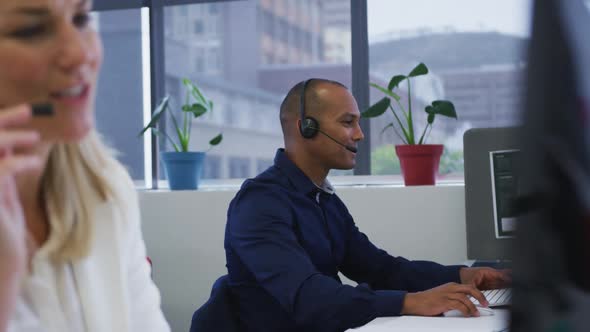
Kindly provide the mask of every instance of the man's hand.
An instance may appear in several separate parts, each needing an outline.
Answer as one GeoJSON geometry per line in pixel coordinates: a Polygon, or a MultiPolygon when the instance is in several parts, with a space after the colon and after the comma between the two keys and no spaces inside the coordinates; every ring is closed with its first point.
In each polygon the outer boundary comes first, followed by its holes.
{"type": "Polygon", "coordinates": [[[454,283],[448,283],[422,292],[406,294],[401,313],[405,315],[434,316],[439,315],[450,310],[457,309],[462,312],[464,316],[479,316],[479,312],[476,307],[471,301],[469,295],[478,300],[482,305],[487,306],[487,302],[481,292],[472,285],[466,285],[454,283]]]}
{"type": "Polygon", "coordinates": [[[479,267],[477,268],[460,268],[460,275],[461,283],[464,284],[472,285],[480,290],[496,289],[509,287],[511,283],[511,270],[498,270],[487,267],[479,267]]]}

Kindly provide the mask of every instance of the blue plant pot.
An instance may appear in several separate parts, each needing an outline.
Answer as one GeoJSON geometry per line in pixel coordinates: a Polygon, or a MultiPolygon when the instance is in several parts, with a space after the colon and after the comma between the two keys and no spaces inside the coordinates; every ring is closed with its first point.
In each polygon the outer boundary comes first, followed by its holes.
{"type": "Polygon", "coordinates": [[[205,159],[205,152],[160,152],[160,156],[164,166],[165,171],[169,184],[170,190],[193,190],[198,189],[200,179],[202,171],[202,167],[205,159]]]}

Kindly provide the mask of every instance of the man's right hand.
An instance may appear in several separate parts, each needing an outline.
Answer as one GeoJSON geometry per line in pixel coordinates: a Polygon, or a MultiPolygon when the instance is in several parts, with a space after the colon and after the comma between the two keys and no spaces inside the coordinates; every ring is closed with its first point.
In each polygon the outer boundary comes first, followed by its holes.
{"type": "Polygon", "coordinates": [[[407,293],[404,300],[401,314],[406,315],[429,316],[436,316],[450,310],[456,309],[462,312],[464,316],[479,316],[479,312],[476,307],[471,301],[469,295],[479,301],[483,306],[487,306],[488,304],[483,295],[479,290],[472,285],[459,284],[455,283],[448,283],[422,292],[412,293],[407,293]]]}

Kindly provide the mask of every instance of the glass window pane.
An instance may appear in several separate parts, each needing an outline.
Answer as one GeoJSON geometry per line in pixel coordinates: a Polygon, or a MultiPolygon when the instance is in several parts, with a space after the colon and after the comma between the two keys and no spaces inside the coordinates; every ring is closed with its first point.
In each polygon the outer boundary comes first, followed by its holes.
{"type": "MultiPolygon", "coordinates": [[[[321,77],[336,80],[350,86],[351,80],[350,57],[350,11],[349,0],[332,0],[328,1],[312,0],[261,0],[257,1],[232,1],[224,3],[170,6],[165,8],[166,91],[172,96],[173,107],[178,118],[181,114],[180,108],[186,97],[182,79],[188,78],[198,85],[214,104],[214,111],[192,121],[192,136],[189,149],[205,151],[209,150],[208,141],[218,133],[223,131],[224,139],[222,143],[208,152],[208,157],[213,160],[206,163],[203,177],[207,179],[216,178],[222,179],[252,177],[272,163],[276,149],[284,145],[279,120],[279,106],[287,91],[296,83],[310,77],[321,77]]],[[[161,140],[161,148],[171,150],[170,143],[161,140]]],[[[172,123],[168,120],[167,127],[173,138],[172,123]]]]}
{"type": "Polygon", "coordinates": [[[138,9],[101,12],[96,15],[98,29],[104,46],[104,60],[98,86],[96,106],[96,115],[97,127],[108,143],[119,152],[118,158],[127,168],[138,186],[144,186],[144,150],[143,139],[137,137],[142,128],[143,120],[143,105],[141,27],[141,15],[138,9]]]}
{"type": "MultiPolygon", "coordinates": [[[[526,50],[529,34],[531,15],[531,0],[417,0],[413,1],[395,0],[368,0],[370,68],[370,81],[387,86],[391,77],[397,74],[407,75],[418,63],[424,62],[431,71],[428,75],[412,79],[412,110],[417,138],[422,134],[426,124],[425,107],[438,98],[453,101],[459,120],[438,116],[426,133],[427,143],[444,144],[445,148],[440,167],[443,177],[461,179],[463,175],[463,158],[462,135],[468,128],[510,126],[518,124],[520,112],[523,106],[524,79],[523,75],[526,67],[526,50]]],[[[397,122],[389,111],[386,115],[371,120],[371,174],[400,174],[399,163],[392,145],[402,142],[391,127],[380,133],[388,123],[397,122]]],[[[401,102],[407,110],[407,83],[403,82],[400,89],[394,90],[402,96],[401,102]]],[[[372,87],[370,93],[372,104],[385,96],[372,87]]],[[[393,102],[394,109],[399,112],[401,107],[393,102]]],[[[402,135],[396,123],[397,132],[402,135]]]]}

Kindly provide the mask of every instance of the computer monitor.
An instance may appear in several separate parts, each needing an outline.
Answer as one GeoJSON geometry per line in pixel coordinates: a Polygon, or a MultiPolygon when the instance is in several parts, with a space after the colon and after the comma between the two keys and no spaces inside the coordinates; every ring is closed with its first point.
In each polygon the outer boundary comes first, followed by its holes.
{"type": "Polygon", "coordinates": [[[482,261],[510,260],[510,248],[512,244],[516,225],[516,220],[513,202],[519,191],[519,180],[516,170],[517,160],[520,155],[520,149],[517,143],[518,127],[506,127],[504,128],[476,128],[466,131],[463,138],[464,150],[465,199],[467,254],[468,259],[482,261]]]}

